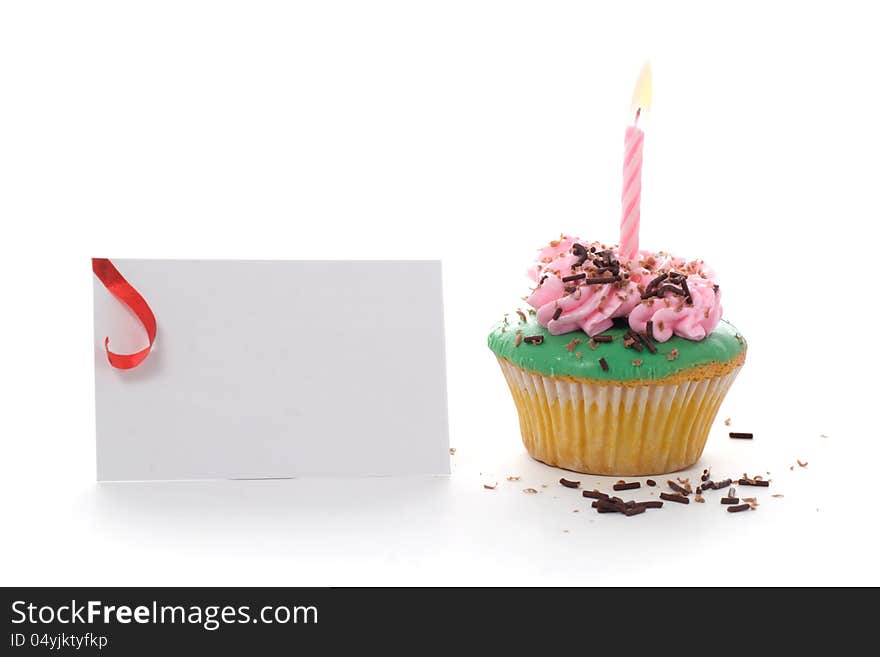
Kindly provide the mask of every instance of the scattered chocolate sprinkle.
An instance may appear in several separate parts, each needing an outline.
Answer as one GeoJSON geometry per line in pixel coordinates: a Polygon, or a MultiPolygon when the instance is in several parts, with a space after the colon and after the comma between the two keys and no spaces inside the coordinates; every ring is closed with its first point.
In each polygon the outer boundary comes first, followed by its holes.
{"type": "Polygon", "coordinates": [[[607,372],[609,369],[609,367],[607,363],[604,358],[600,358],[598,362],[602,369],[602,370],[607,372]]]}
{"type": "Polygon", "coordinates": [[[704,469],[704,470],[701,476],[701,481],[705,482],[706,481],[710,479],[710,472],[708,469],[704,469]]]}
{"type": "Polygon", "coordinates": [[[570,282],[588,278],[585,273],[578,273],[572,275],[566,276],[562,278],[562,282],[570,282]]]}
{"type": "Polygon", "coordinates": [[[731,497],[727,496],[729,497],[724,497],[720,499],[720,503],[723,505],[728,505],[735,504],[739,503],[739,499],[735,497],[731,497]]]}
{"type": "Polygon", "coordinates": [[[613,490],[617,491],[632,490],[640,488],[641,486],[640,482],[636,481],[634,482],[619,482],[613,485],[613,490]]]}
{"type": "Polygon", "coordinates": [[[683,495],[689,495],[691,491],[684,487],[671,480],[668,480],[667,483],[670,488],[675,491],[683,495]]]}
{"type": "Polygon", "coordinates": [[[769,481],[757,479],[739,479],[737,484],[744,486],[769,487],[769,481]]]}
{"type": "Polygon", "coordinates": [[[759,504],[756,497],[746,497],[746,498],[742,498],[743,502],[745,502],[749,504],[753,509],[760,505],[759,504]]]}
{"type": "Polygon", "coordinates": [[[798,459],[797,462],[797,463],[800,467],[804,468],[808,466],[808,462],[803,462],[798,459]]]}
{"type": "Polygon", "coordinates": [[[681,278],[681,286],[687,303],[692,303],[692,298],[685,278],[681,278]]]}
{"type": "Polygon", "coordinates": [[[729,417],[724,420],[724,424],[727,426],[730,426],[731,424],[731,417],[730,419],[729,417]]]}
{"type": "Polygon", "coordinates": [[[521,333],[517,333],[514,343],[514,347],[518,347],[523,340],[523,337],[521,333]]]}
{"type": "Polygon", "coordinates": [[[590,285],[603,284],[616,282],[620,281],[620,276],[614,276],[610,277],[597,277],[585,278],[584,281],[585,284],[590,285]]]}
{"type": "Polygon", "coordinates": [[[516,475],[510,475],[505,478],[509,481],[516,481],[520,480],[520,476],[516,475]]]}
{"type": "Polygon", "coordinates": [[[712,488],[716,490],[730,486],[733,479],[727,478],[721,481],[713,483],[712,488]]]}
{"type": "Polygon", "coordinates": [[[516,311],[520,319],[523,323],[527,322],[527,318],[525,314],[522,310],[518,309],[516,311]]]}
{"type": "Polygon", "coordinates": [[[540,279],[538,284],[539,286],[543,284],[548,277],[545,273],[540,279]]]}
{"type": "Polygon", "coordinates": [[[553,320],[558,320],[561,315],[563,310],[561,307],[557,307],[552,317],[553,320]]]}
{"type": "Polygon", "coordinates": [[[736,497],[736,489],[732,487],[731,487],[728,492],[727,496],[730,497],[736,497]]]}
{"type": "Polygon", "coordinates": [[[483,486],[484,489],[493,490],[497,487],[497,482],[493,482],[491,483],[484,483],[483,486]]]}
{"type": "Polygon", "coordinates": [[[565,285],[564,290],[567,294],[571,294],[575,292],[578,288],[574,286],[566,286],[565,285]]]}
{"type": "Polygon", "coordinates": [[[661,491],[660,496],[661,500],[671,501],[684,504],[689,504],[689,500],[686,496],[677,493],[673,494],[662,492],[661,491]]]}
{"type": "Polygon", "coordinates": [[[605,334],[601,334],[592,337],[591,339],[598,343],[609,343],[613,340],[612,336],[605,334]]]}
{"type": "Polygon", "coordinates": [[[595,350],[598,346],[598,344],[593,337],[589,341],[589,345],[592,350],[595,350]]]}
{"type": "Polygon", "coordinates": [[[743,511],[752,509],[751,505],[747,504],[741,504],[733,506],[728,506],[727,511],[731,513],[735,513],[743,511]]]}
{"type": "Polygon", "coordinates": [[[663,508],[663,502],[661,501],[651,500],[653,501],[647,501],[639,502],[635,503],[646,508],[663,508]]]}
{"type": "Polygon", "coordinates": [[[528,336],[522,339],[528,344],[537,345],[543,344],[544,339],[544,335],[536,335],[534,336],[528,336]]]}
{"type": "Polygon", "coordinates": [[[633,348],[640,352],[642,351],[643,347],[641,342],[636,334],[632,330],[628,330],[625,336],[624,341],[624,346],[628,348],[633,348]]]}
{"type": "Polygon", "coordinates": [[[566,348],[569,352],[573,351],[575,347],[581,343],[581,339],[572,339],[568,344],[566,348]]]}
{"type": "Polygon", "coordinates": [[[729,437],[733,439],[753,439],[753,433],[743,432],[730,432],[729,437]]]}
{"type": "Polygon", "coordinates": [[[646,506],[637,504],[631,507],[626,508],[623,512],[625,516],[631,516],[640,514],[645,512],[647,508],[646,506]]]}
{"type": "Polygon", "coordinates": [[[606,500],[610,497],[605,493],[601,492],[596,489],[594,489],[591,491],[586,490],[582,491],[582,496],[586,498],[599,499],[606,500]]]}
{"type": "Polygon", "coordinates": [[[651,353],[655,354],[657,353],[657,349],[651,337],[644,335],[636,333],[636,337],[646,346],[651,353]]]}
{"type": "Polygon", "coordinates": [[[695,493],[694,501],[698,503],[705,503],[705,501],[701,494],[699,490],[695,493]]]}
{"type": "Polygon", "coordinates": [[[560,484],[568,488],[579,488],[581,484],[581,481],[569,480],[562,477],[559,481],[560,484]]]}
{"type": "Polygon", "coordinates": [[[646,479],[646,485],[650,487],[655,487],[656,485],[656,481],[652,479],[648,479],[647,481],[646,479]]]}
{"type": "Polygon", "coordinates": [[[645,295],[653,296],[655,290],[658,285],[668,278],[668,273],[662,273],[650,282],[645,289],[645,295]]]}
{"type": "Polygon", "coordinates": [[[527,494],[537,494],[538,492],[536,489],[532,488],[527,488],[523,489],[523,492],[527,494]]]}
{"type": "Polygon", "coordinates": [[[652,341],[655,339],[653,333],[653,322],[654,321],[650,320],[646,323],[646,336],[652,341]]]}

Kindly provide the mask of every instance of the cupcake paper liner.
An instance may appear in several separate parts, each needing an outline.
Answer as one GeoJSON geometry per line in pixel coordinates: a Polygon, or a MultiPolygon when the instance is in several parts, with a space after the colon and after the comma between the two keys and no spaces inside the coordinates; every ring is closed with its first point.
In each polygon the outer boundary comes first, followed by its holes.
{"type": "Polygon", "coordinates": [[[556,378],[528,372],[499,357],[499,362],[512,394],[518,411],[523,442],[531,457],[548,464],[579,472],[603,475],[634,476],[668,473],[689,467],[699,459],[721,402],[742,366],[738,365],[725,374],[688,381],[682,380],[666,384],[627,385],[556,378]]]}

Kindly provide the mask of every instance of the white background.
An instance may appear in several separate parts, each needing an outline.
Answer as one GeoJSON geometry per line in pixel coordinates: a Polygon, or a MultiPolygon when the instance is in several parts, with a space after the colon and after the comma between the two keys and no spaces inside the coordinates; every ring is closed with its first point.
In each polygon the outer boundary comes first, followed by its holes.
{"type": "Polygon", "coordinates": [[[652,3],[504,2],[321,2],[4,3],[0,15],[0,272],[3,319],[0,323],[2,584],[652,584],[877,584],[876,531],[878,314],[876,297],[878,43],[868,3],[652,3]],[[444,262],[451,441],[457,449],[451,477],[102,486],[95,485],[90,256],[257,258],[442,258],[444,262]],[[593,515],[576,493],[555,484],[561,473],[529,461],[519,443],[514,408],[484,338],[490,325],[528,290],[522,274],[536,248],[562,231],[614,242],[618,218],[623,134],[632,86],[646,56],[654,63],[654,108],[646,123],[642,245],[706,258],[720,274],[726,315],[751,341],[746,367],[721,410],[737,429],[756,432],[753,443],[729,440],[719,417],[702,462],[717,474],[770,471],[774,484],[754,513],[727,515],[713,500],[630,518],[593,515]],[[483,476],[500,480],[496,491],[482,489],[483,476]]]}

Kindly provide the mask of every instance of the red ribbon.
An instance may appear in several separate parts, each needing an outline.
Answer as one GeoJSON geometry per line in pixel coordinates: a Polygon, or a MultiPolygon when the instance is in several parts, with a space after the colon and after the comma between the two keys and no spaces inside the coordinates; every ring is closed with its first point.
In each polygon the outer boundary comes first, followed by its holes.
{"type": "Polygon", "coordinates": [[[153,313],[146,301],[124,278],[108,258],[92,258],[93,272],[111,294],[133,311],[143,325],[148,335],[149,345],[140,351],[132,354],[117,354],[109,350],[109,336],[105,340],[105,347],[110,364],[114,367],[120,369],[131,369],[136,367],[146,359],[154,343],[157,331],[157,324],[153,313]]]}

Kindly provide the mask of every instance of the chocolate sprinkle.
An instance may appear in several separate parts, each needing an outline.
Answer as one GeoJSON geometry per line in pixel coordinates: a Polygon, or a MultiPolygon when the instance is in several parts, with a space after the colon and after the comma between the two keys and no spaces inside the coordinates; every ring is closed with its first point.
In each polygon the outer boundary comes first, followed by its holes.
{"type": "MultiPolygon", "coordinates": [[[[655,339],[653,333],[653,321],[649,320],[646,324],[646,335],[649,340],[652,341],[655,339]]],[[[652,348],[652,354],[654,351],[652,348]]]]}
{"type": "Polygon", "coordinates": [[[611,283],[620,281],[620,276],[613,276],[611,277],[599,277],[585,278],[584,282],[589,285],[611,283]]]}
{"type": "Polygon", "coordinates": [[[552,317],[553,320],[558,320],[564,310],[560,307],[557,307],[557,308],[552,317]]]}
{"type": "Polygon", "coordinates": [[[528,336],[523,338],[523,341],[528,344],[539,345],[543,343],[544,339],[544,335],[536,335],[534,336],[528,336]]]}
{"type": "Polygon", "coordinates": [[[730,432],[729,437],[733,439],[753,439],[753,433],[743,432],[730,432]]]}
{"type": "Polygon", "coordinates": [[[645,289],[645,294],[649,296],[653,296],[655,288],[658,285],[668,278],[668,273],[663,273],[648,283],[647,287],[645,289]]]}
{"type": "Polygon", "coordinates": [[[671,501],[684,504],[689,504],[689,499],[683,495],[677,493],[673,494],[663,492],[659,495],[662,500],[671,501]]]}
{"type": "Polygon", "coordinates": [[[656,481],[652,479],[648,479],[646,482],[646,485],[650,487],[655,487],[656,485],[656,481]]]}
{"type": "Polygon", "coordinates": [[[627,508],[623,511],[624,515],[629,516],[637,515],[645,512],[647,508],[646,506],[637,504],[627,508]]]}
{"type": "Polygon", "coordinates": [[[612,336],[608,335],[595,335],[597,336],[592,336],[592,340],[598,343],[609,343],[613,340],[612,336]]]}
{"type": "Polygon", "coordinates": [[[741,504],[734,506],[728,506],[727,511],[731,513],[734,513],[752,509],[751,505],[746,503],[747,504],[741,504]]]}
{"type": "Polygon", "coordinates": [[[668,480],[667,483],[670,488],[683,495],[689,495],[690,491],[671,480],[668,480]]]}
{"type": "MultiPolygon", "coordinates": [[[[652,354],[657,354],[657,349],[652,338],[647,334],[644,335],[640,334],[636,334],[636,335],[652,354]]],[[[649,324],[653,324],[650,321],[649,324]]]]}
{"type": "Polygon", "coordinates": [[[641,486],[640,482],[629,482],[617,483],[613,485],[613,490],[618,491],[631,490],[640,488],[641,486]]]}
{"type": "Polygon", "coordinates": [[[591,491],[586,490],[582,491],[582,497],[588,498],[605,500],[609,499],[608,494],[599,491],[595,489],[591,491]]]}
{"type": "Polygon", "coordinates": [[[607,372],[609,369],[609,367],[607,363],[604,358],[600,358],[598,362],[602,369],[602,370],[607,372]]]}
{"type": "Polygon", "coordinates": [[[730,505],[739,503],[739,498],[733,497],[724,497],[719,501],[723,505],[730,505]]]}
{"type": "Polygon", "coordinates": [[[731,485],[732,481],[729,477],[719,482],[714,482],[712,486],[714,490],[725,488],[731,485]]]}
{"type": "Polygon", "coordinates": [[[579,488],[581,484],[581,481],[569,480],[562,477],[559,481],[560,484],[568,488],[579,488]]]}
{"type": "Polygon", "coordinates": [[[739,479],[738,482],[739,485],[748,486],[765,487],[769,487],[770,482],[765,480],[747,479],[739,479]]]}
{"type": "Polygon", "coordinates": [[[587,277],[585,273],[578,273],[561,278],[563,282],[570,282],[579,280],[584,279],[587,277]]]}

